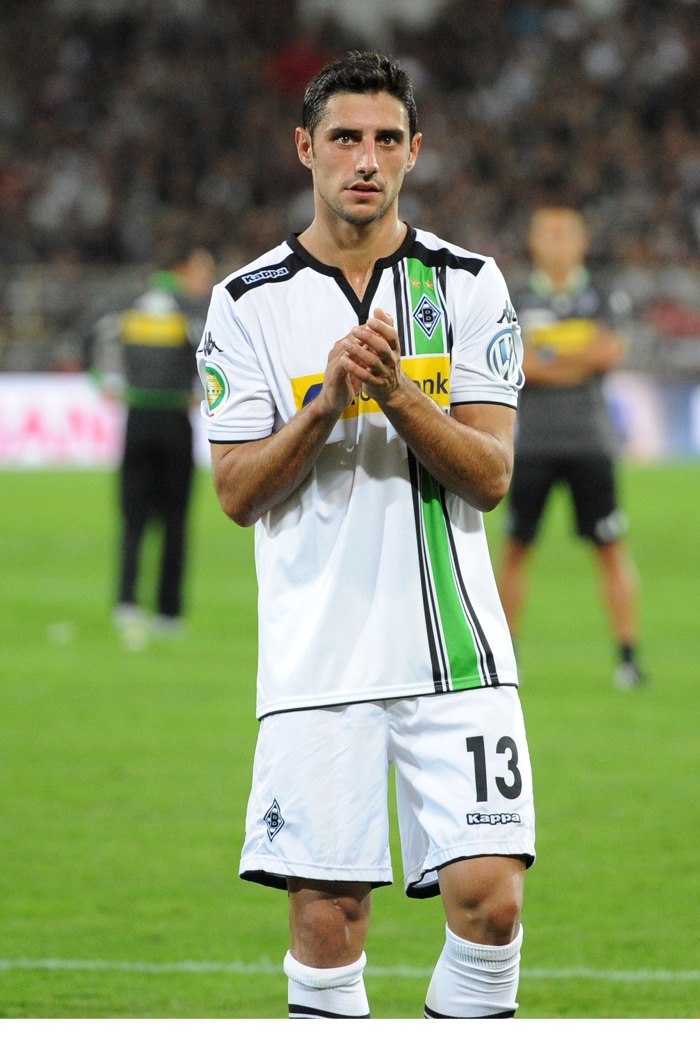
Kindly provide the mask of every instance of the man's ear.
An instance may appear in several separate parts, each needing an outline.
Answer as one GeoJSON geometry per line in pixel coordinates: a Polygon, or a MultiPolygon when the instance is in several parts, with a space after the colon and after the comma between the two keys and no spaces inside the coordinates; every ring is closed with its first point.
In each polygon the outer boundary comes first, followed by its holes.
{"type": "Polygon", "coordinates": [[[415,164],[422,141],[422,135],[420,132],[416,132],[412,140],[410,153],[406,168],[406,172],[410,171],[415,164]]]}
{"type": "Polygon", "coordinates": [[[297,127],[295,133],[295,142],[299,159],[302,164],[310,170],[313,164],[313,149],[311,137],[308,131],[302,127],[297,127]]]}

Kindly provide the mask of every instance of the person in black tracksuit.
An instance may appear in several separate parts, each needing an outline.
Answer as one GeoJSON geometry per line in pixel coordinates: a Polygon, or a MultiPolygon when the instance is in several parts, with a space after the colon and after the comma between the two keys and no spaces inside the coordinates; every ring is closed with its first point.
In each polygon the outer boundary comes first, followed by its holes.
{"type": "Polygon", "coordinates": [[[160,631],[176,630],[181,621],[183,610],[183,585],[186,555],[188,513],[194,472],[193,439],[190,410],[194,402],[195,351],[203,328],[215,271],[214,259],[206,249],[186,246],[174,252],[172,264],[152,275],[146,289],[131,306],[113,319],[117,324],[122,360],[121,394],[127,406],[124,446],[119,473],[119,496],[121,527],[118,592],[114,618],[117,626],[127,628],[146,618],[138,600],[141,549],[148,524],[156,520],[162,527],[162,543],[154,625],[160,631]]]}

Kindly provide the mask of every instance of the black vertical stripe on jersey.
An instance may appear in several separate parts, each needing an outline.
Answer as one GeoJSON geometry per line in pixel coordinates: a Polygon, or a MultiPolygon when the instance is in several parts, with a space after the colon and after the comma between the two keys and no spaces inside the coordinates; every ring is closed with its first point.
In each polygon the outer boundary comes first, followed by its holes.
{"type": "Polygon", "coordinates": [[[398,330],[399,340],[401,347],[401,355],[406,355],[405,338],[405,311],[401,291],[401,264],[395,264],[392,273],[394,281],[394,303],[396,311],[396,329],[398,330]]]}
{"type": "Polygon", "coordinates": [[[406,307],[404,299],[402,283],[403,263],[398,263],[393,268],[393,279],[397,327],[401,348],[402,357],[408,353],[409,333],[406,315],[406,307]]]}
{"type": "Polygon", "coordinates": [[[429,581],[426,560],[427,550],[423,539],[422,516],[422,499],[420,485],[420,472],[421,466],[411,451],[407,450],[409,472],[412,489],[417,550],[419,565],[424,616],[434,684],[434,692],[439,693],[448,691],[446,681],[449,675],[445,654],[438,632],[432,621],[439,619],[433,588],[429,581]]]}
{"type": "Polygon", "coordinates": [[[451,361],[454,341],[454,332],[451,324],[448,319],[447,298],[447,275],[445,266],[440,266],[436,268],[436,291],[442,307],[443,313],[443,321],[445,329],[445,339],[447,352],[451,361]]]}
{"type": "Polygon", "coordinates": [[[462,600],[467,612],[472,633],[479,640],[474,642],[479,654],[482,678],[488,678],[492,685],[498,685],[499,681],[494,655],[477,614],[476,615],[463,578],[457,554],[452,526],[448,513],[445,488],[438,485],[440,500],[446,528],[455,578],[462,600]]]}

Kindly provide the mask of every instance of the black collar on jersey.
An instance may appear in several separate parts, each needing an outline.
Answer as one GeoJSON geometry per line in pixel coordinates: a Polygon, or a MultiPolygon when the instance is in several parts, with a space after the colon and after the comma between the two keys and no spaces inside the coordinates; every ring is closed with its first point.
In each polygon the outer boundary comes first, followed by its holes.
{"type": "Polygon", "coordinates": [[[416,230],[408,224],[406,234],[398,249],[388,257],[378,258],[374,263],[372,275],[365,291],[363,299],[359,298],[340,269],[321,262],[302,246],[298,239],[299,233],[292,234],[286,242],[289,247],[307,266],[329,277],[334,278],[356,312],[359,324],[366,322],[369,317],[369,309],[374,297],[383,269],[389,268],[408,254],[415,243],[416,230]]]}

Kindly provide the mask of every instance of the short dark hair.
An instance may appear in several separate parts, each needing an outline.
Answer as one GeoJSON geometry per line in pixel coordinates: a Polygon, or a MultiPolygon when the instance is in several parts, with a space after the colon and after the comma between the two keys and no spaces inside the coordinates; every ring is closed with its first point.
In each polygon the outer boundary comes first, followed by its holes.
{"type": "Polygon", "coordinates": [[[409,133],[412,140],[417,128],[417,111],[411,78],[395,61],[377,52],[361,51],[349,51],[344,57],[331,61],[320,70],[307,86],[303,100],[302,115],[302,124],[312,137],[315,130],[322,118],[329,98],[335,93],[370,93],[387,92],[401,102],[407,111],[409,122],[409,133]]]}

